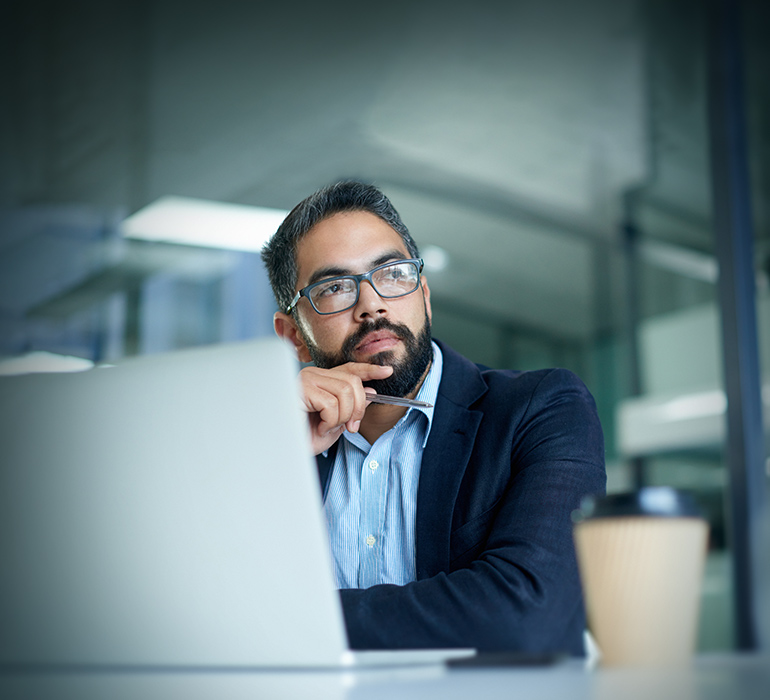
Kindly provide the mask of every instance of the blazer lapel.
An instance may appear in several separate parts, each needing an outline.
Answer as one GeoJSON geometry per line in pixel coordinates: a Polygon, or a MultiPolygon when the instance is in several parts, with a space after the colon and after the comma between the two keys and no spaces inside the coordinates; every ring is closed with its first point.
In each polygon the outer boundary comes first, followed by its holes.
{"type": "Polygon", "coordinates": [[[418,580],[432,576],[441,571],[448,571],[450,559],[450,538],[453,512],[464,473],[472,452],[476,436],[483,414],[468,407],[488,389],[477,367],[441,343],[444,365],[431,432],[422,458],[417,498],[416,523],[416,574],[418,580]]]}
{"type": "Polygon", "coordinates": [[[316,461],[318,469],[319,477],[323,500],[325,501],[330,481],[331,472],[335,461],[338,442],[329,448],[327,452],[327,456],[320,454],[316,456],[316,461]]]}

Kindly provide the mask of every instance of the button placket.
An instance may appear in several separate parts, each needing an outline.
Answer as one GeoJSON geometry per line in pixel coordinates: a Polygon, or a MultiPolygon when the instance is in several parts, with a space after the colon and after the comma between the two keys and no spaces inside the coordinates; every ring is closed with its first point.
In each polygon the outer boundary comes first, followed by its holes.
{"type": "Polygon", "coordinates": [[[360,553],[359,586],[365,589],[377,582],[380,574],[382,551],[382,532],[384,525],[387,483],[387,449],[381,444],[374,447],[364,458],[360,474],[361,502],[360,525],[360,553]]]}

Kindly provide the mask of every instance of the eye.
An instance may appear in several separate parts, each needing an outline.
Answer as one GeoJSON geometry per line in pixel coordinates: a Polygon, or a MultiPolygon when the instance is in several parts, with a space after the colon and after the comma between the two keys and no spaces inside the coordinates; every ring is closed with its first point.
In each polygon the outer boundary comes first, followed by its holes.
{"type": "Polygon", "coordinates": [[[329,297],[337,295],[345,294],[351,291],[352,284],[350,280],[344,279],[333,279],[318,285],[314,290],[312,295],[316,298],[329,297]]]}
{"type": "Polygon", "coordinates": [[[388,276],[390,279],[397,280],[403,278],[405,275],[403,268],[399,266],[400,267],[395,267],[388,270],[388,276]]]}
{"type": "Polygon", "coordinates": [[[382,279],[389,281],[399,281],[407,277],[407,272],[404,265],[396,265],[382,270],[382,279]]]}

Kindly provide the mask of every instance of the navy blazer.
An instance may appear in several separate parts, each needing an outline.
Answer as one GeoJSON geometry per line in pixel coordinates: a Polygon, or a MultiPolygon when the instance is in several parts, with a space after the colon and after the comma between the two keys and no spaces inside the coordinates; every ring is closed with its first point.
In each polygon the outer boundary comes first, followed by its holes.
{"type": "MultiPolygon", "coordinates": [[[[443,371],[429,438],[422,458],[416,509],[416,581],[400,586],[389,584],[340,591],[350,645],[358,649],[469,647],[485,650],[583,653],[584,608],[572,537],[571,515],[585,495],[605,492],[604,439],[593,399],[581,381],[567,369],[523,372],[490,369],[475,365],[442,343],[443,371]]],[[[331,449],[327,457],[318,456],[319,476],[325,494],[337,450],[331,449]]]]}

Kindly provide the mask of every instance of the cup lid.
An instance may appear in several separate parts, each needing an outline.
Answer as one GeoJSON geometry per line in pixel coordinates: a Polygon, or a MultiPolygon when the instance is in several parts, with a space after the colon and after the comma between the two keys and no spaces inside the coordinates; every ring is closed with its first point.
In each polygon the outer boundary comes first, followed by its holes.
{"type": "Polygon", "coordinates": [[[626,516],[687,517],[704,517],[692,493],[663,486],[659,487],[645,487],[634,491],[601,496],[586,496],[581,503],[581,508],[572,515],[575,522],[586,519],[626,516]]]}

